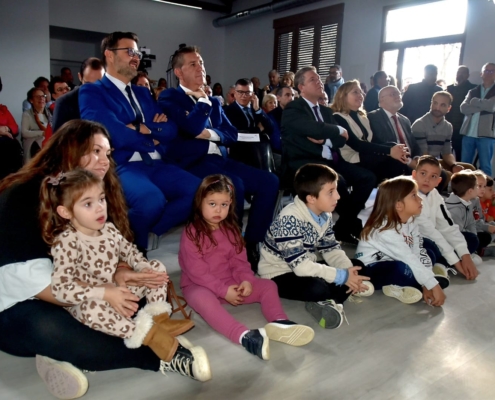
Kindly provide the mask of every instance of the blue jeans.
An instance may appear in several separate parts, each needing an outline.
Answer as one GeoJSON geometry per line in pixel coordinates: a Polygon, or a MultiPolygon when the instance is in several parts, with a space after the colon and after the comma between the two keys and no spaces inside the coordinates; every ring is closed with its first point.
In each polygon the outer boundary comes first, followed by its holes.
{"type": "Polygon", "coordinates": [[[472,137],[464,136],[462,140],[462,162],[472,163],[473,165],[476,149],[478,153],[480,169],[486,174],[491,177],[492,175],[492,159],[494,150],[493,149],[495,143],[495,139],[491,138],[476,138],[472,137]]]}
{"type": "Polygon", "coordinates": [[[148,233],[153,232],[159,236],[178,224],[185,222],[192,210],[193,199],[201,181],[200,179],[173,164],[168,164],[160,160],[155,160],[152,165],[148,165],[141,161],[128,162],[118,166],[117,170],[129,209],[129,220],[135,235],[135,243],[142,249],[146,249],[148,242],[148,233]]]}
{"type": "Polygon", "coordinates": [[[76,320],[62,307],[39,300],[26,300],[11,307],[0,313],[0,351],[19,357],[33,357],[37,354],[45,356],[61,361],[69,362],[78,368],[93,371],[98,371],[128,368],[135,368],[158,371],[160,364],[160,360],[148,346],[142,346],[136,349],[130,349],[126,347],[122,338],[115,337],[92,329],[76,320]]]}
{"type": "MultiPolygon", "coordinates": [[[[408,265],[400,261],[382,261],[366,265],[361,271],[363,276],[368,276],[376,289],[382,289],[383,286],[392,285],[414,287],[421,291],[422,287],[415,278],[412,271],[408,265]]],[[[447,285],[443,289],[448,286],[448,281],[446,280],[441,282],[441,285],[447,285]]]]}

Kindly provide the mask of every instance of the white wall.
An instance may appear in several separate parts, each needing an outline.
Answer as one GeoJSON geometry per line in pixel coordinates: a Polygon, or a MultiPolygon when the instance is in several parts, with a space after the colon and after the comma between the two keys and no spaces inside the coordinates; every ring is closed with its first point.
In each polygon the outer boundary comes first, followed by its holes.
{"type": "MultiPolygon", "coordinates": [[[[225,51],[226,57],[225,81],[231,82],[242,76],[260,76],[263,85],[268,82],[267,73],[272,68],[274,39],[273,20],[345,2],[342,40],[341,59],[345,79],[357,78],[366,83],[379,66],[380,45],[383,15],[383,7],[408,2],[404,0],[326,0],[280,13],[266,14],[258,18],[231,25],[226,27],[225,51]]],[[[481,66],[487,61],[486,56],[495,59],[494,47],[479,45],[495,38],[495,5],[485,0],[469,0],[469,12],[466,30],[467,34],[464,61],[473,71],[479,71],[481,66]]],[[[234,3],[236,12],[268,2],[261,0],[239,0],[234,3]]],[[[479,73],[472,72],[472,82],[479,82],[479,73]]]]}
{"type": "Polygon", "coordinates": [[[32,82],[39,76],[49,77],[50,54],[49,49],[49,29],[48,0],[14,0],[0,0],[0,49],[1,59],[0,74],[3,84],[3,90],[0,94],[0,103],[5,104],[13,115],[20,127],[22,111],[22,102],[26,97],[26,93],[32,86],[32,82]]]}
{"type": "Polygon", "coordinates": [[[87,0],[83,1],[49,0],[49,7],[50,25],[98,32],[131,31],[136,33],[139,38],[139,46],[147,46],[157,58],[149,72],[151,79],[157,79],[165,75],[170,55],[174,53],[180,43],[185,43],[189,45],[195,44],[201,47],[207,71],[214,79],[218,79],[224,74],[224,31],[213,27],[211,21],[221,14],[187,8],[145,0],[87,0]]]}

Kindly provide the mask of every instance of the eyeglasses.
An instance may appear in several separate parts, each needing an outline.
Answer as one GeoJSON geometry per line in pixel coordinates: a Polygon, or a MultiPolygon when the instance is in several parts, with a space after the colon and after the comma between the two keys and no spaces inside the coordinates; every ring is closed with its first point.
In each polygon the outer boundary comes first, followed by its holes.
{"type": "Polygon", "coordinates": [[[70,87],[66,86],[62,86],[64,87],[60,87],[55,90],[57,92],[66,92],[70,91],[70,87]]]}
{"type": "Polygon", "coordinates": [[[48,97],[45,95],[33,95],[33,98],[38,99],[45,99],[48,97]]]}
{"type": "Polygon", "coordinates": [[[137,57],[140,61],[142,58],[142,53],[132,48],[111,48],[107,50],[109,50],[113,51],[120,50],[127,50],[128,55],[132,58],[135,57],[137,57]]]}
{"type": "Polygon", "coordinates": [[[237,93],[241,96],[249,96],[253,94],[253,92],[251,91],[246,91],[236,90],[237,93]]]}
{"type": "Polygon", "coordinates": [[[482,72],[484,73],[493,74],[495,74],[495,70],[491,70],[486,69],[482,72]]]}

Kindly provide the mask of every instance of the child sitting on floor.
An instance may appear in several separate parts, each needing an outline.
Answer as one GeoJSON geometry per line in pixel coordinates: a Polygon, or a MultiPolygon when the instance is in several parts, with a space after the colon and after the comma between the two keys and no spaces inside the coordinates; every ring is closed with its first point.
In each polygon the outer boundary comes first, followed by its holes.
{"type": "MultiPolygon", "coordinates": [[[[478,189],[478,197],[472,201],[473,205],[473,215],[476,222],[477,233],[481,243],[480,235],[487,237],[490,236],[489,244],[495,240],[495,222],[487,222],[484,215],[481,200],[485,196],[487,181],[487,177],[484,172],[480,170],[477,170],[473,172],[477,179],[478,189]]],[[[495,253],[495,247],[489,246],[489,248],[482,248],[480,256],[488,256],[492,257],[495,253]]]]}
{"type": "Polygon", "coordinates": [[[397,177],[383,182],[379,187],[372,212],[362,232],[360,241],[357,248],[356,257],[365,264],[364,273],[370,277],[375,289],[381,289],[385,295],[395,298],[404,303],[409,304],[416,303],[423,297],[428,304],[435,306],[442,306],[445,300],[445,295],[442,289],[448,286],[449,282],[447,278],[440,276],[436,277],[432,269],[432,262],[426,250],[423,246],[423,241],[414,218],[421,213],[422,205],[422,199],[418,194],[416,182],[406,177],[397,177]]]}
{"type": "Polygon", "coordinates": [[[255,277],[247,258],[243,237],[236,221],[234,187],[230,179],[223,175],[210,175],[203,180],[195,196],[192,215],[181,236],[179,255],[179,263],[182,270],[181,285],[183,296],[191,307],[213,328],[234,342],[240,344],[249,352],[265,360],[269,360],[269,339],[286,343],[295,346],[301,346],[311,342],[315,332],[309,327],[297,324],[289,320],[282,307],[276,286],[273,282],[255,277]],[[268,322],[264,328],[250,330],[243,324],[237,321],[222,305],[228,303],[236,306],[244,304],[261,303],[261,310],[268,322]]]}
{"type": "Polygon", "coordinates": [[[478,265],[482,263],[479,253],[491,242],[491,238],[490,234],[482,232],[478,233],[474,213],[474,206],[473,201],[478,198],[479,192],[477,179],[472,171],[463,170],[452,175],[451,182],[451,187],[453,192],[445,202],[447,208],[452,216],[454,223],[458,225],[461,232],[466,240],[472,259],[478,265]]]}
{"type": "Polygon", "coordinates": [[[466,242],[457,225],[452,221],[452,217],[447,209],[443,198],[436,189],[441,180],[440,174],[441,168],[438,160],[431,156],[426,155],[419,158],[416,168],[412,173],[413,179],[417,182],[419,195],[423,200],[423,207],[421,213],[416,219],[420,232],[424,239],[424,247],[434,253],[437,261],[434,265],[434,272],[438,275],[443,275],[448,279],[448,270],[451,265],[469,280],[474,280],[478,276],[478,272],[473,262],[466,242]]]}
{"type": "Polygon", "coordinates": [[[495,194],[494,189],[494,180],[490,176],[485,175],[486,179],[486,185],[484,194],[480,197],[480,201],[482,209],[486,222],[495,222],[495,207],[493,204],[495,194]]]}
{"type": "Polygon", "coordinates": [[[272,223],[267,233],[261,251],[261,259],[257,270],[261,277],[274,281],[278,287],[279,295],[284,298],[306,302],[305,308],[318,322],[323,328],[334,329],[340,326],[344,318],[343,303],[352,293],[359,293],[364,296],[373,294],[373,287],[369,282],[363,283],[370,278],[357,274],[363,265],[360,261],[349,259],[336,240],[333,229],[332,214],[340,197],[337,191],[338,174],[328,166],[317,164],[306,164],[295,173],[294,188],[297,194],[293,203],[286,206],[272,223]]]}

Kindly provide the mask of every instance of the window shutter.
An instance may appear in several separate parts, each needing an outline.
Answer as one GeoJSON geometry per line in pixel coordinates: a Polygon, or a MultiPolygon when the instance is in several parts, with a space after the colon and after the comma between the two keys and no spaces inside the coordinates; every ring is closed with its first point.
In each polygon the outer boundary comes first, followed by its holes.
{"type": "Polygon", "coordinates": [[[275,41],[273,51],[273,67],[281,74],[290,71],[295,72],[302,67],[315,66],[324,80],[328,74],[329,67],[333,64],[338,64],[340,60],[340,47],[344,10],[344,3],[278,19],[273,21],[273,27],[275,31],[275,41]]]}
{"type": "Polygon", "coordinates": [[[282,75],[286,72],[290,71],[291,65],[292,50],[292,46],[293,32],[289,32],[278,35],[278,39],[277,62],[276,68],[278,72],[282,75]]]}
{"type": "Polygon", "coordinates": [[[320,49],[320,57],[319,61],[318,70],[322,80],[325,81],[327,77],[329,72],[330,66],[336,64],[337,48],[338,28],[338,24],[336,23],[334,24],[326,25],[322,26],[321,30],[320,49]]]}
{"type": "Polygon", "coordinates": [[[300,68],[313,65],[314,34],[314,27],[307,27],[305,28],[299,29],[298,52],[297,55],[297,66],[296,70],[299,70],[300,68]]]}

